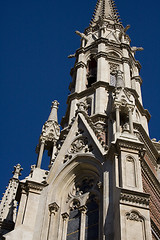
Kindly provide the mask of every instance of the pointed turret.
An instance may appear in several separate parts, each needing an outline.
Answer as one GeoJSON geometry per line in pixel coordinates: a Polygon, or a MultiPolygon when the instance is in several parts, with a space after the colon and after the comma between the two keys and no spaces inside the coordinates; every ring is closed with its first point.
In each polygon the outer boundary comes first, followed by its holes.
{"type": "Polygon", "coordinates": [[[106,20],[110,20],[113,21],[117,23],[120,23],[120,20],[119,15],[114,2],[113,0],[98,0],[97,5],[96,3],[95,12],[94,10],[93,16],[90,23],[93,27],[100,19],[106,20]]]}
{"type": "Polygon", "coordinates": [[[52,102],[51,111],[51,112],[49,116],[48,121],[54,121],[58,122],[58,119],[57,112],[59,104],[57,100],[56,100],[52,102]]]}
{"type": "Polygon", "coordinates": [[[42,132],[40,136],[39,143],[38,148],[37,146],[38,154],[37,167],[40,168],[41,166],[42,159],[44,150],[47,150],[50,157],[50,162],[49,166],[51,166],[53,161],[54,161],[54,155],[56,151],[56,144],[60,134],[60,128],[58,123],[58,119],[57,112],[59,104],[57,100],[56,100],[52,102],[51,111],[48,119],[45,123],[42,128],[42,132]]]}
{"type": "Polygon", "coordinates": [[[19,183],[19,177],[21,174],[22,169],[20,164],[16,164],[18,165],[14,166],[13,176],[10,180],[3,197],[0,206],[0,237],[2,233],[3,234],[4,234],[12,230],[13,230],[16,218],[17,208],[17,202],[15,199],[17,190],[19,183]]]}

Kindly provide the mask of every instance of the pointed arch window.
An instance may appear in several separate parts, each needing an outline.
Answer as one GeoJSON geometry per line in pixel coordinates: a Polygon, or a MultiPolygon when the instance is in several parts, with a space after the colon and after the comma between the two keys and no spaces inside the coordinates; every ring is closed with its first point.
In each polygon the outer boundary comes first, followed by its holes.
{"type": "Polygon", "coordinates": [[[98,240],[99,238],[99,218],[100,220],[99,213],[99,196],[97,195],[95,190],[93,190],[94,187],[92,179],[87,178],[81,182],[82,184],[76,186],[75,197],[71,202],[70,200],[70,207],[68,223],[66,238],[62,240],[78,240],[82,239],[87,240],[98,240]]]}

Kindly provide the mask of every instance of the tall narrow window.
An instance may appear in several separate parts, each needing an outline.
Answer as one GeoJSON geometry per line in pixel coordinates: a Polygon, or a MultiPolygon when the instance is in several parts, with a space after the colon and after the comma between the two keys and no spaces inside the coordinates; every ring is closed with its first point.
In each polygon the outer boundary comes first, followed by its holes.
{"type": "Polygon", "coordinates": [[[115,73],[111,73],[110,76],[110,85],[115,87],[116,85],[117,78],[115,73]]]}
{"type": "Polygon", "coordinates": [[[93,195],[92,195],[86,205],[87,205],[86,223],[85,238],[85,240],[98,240],[99,230],[99,207],[95,200],[95,196],[93,195]]]}
{"type": "Polygon", "coordinates": [[[96,83],[97,77],[97,64],[96,60],[92,58],[88,63],[87,70],[87,88],[91,87],[91,86],[95,81],[96,83]]]}
{"type": "Polygon", "coordinates": [[[80,220],[81,216],[79,211],[78,209],[74,209],[70,211],[70,215],[68,224],[67,235],[67,240],[79,240],[80,234],[80,220]]]}

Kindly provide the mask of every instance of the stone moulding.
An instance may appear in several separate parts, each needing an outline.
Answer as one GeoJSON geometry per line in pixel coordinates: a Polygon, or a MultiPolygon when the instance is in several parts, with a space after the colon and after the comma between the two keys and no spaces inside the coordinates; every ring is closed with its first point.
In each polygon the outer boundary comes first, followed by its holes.
{"type": "Polygon", "coordinates": [[[139,206],[140,207],[149,208],[150,196],[151,195],[142,192],[138,192],[132,191],[125,189],[121,189],[120,192],[120,202],[123,204],[135,204],[139,206]]]}

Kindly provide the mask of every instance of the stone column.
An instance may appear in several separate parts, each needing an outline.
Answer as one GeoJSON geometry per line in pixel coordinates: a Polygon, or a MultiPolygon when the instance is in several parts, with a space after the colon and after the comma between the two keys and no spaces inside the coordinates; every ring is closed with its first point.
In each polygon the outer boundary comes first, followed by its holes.
{"type": "Polygon", "coordinates": [[[55,240],[57,238],[55,229],[56,219],[56,213],[57,213],[59,209],[59,205],[58,207],[57,203],[53,202],[55,203],[51,203],[49,206],[50,216],[50,220],[48,232],[48,236],[47,240],[55,240]]]}
{"type": "Polygon", "coordinates": [[[67,230],[69,217],[68,213],[64,213],[62,214],[63,222],[63,226],[62,239],[60,240],[66,240],[67,234],[67,230]]]}
{"type": "Polygon", "coordinates": [[[104,43],[100,43],[98,46],[97,63],[97,81],[110,82],[110,76],[109,78],[110,72],[109,65],[107,60],[106,59],[106,52],[105,45],[104,43]]]}
{"type": "Polygon", "coordinates": [[[130,133],[133,134],[133,121],[132,112],[133,108],[132,107],[128,107],[129,117],[129,123],[130,129],[130,133]]]}
{"type": "Polygon", "coordinates": [[[22,189],[20,203],[19,207],[16,221],[15,228],[20,225],[23,224],[24,214],[25,214],[25,210],[27,199],[27,194],[25,190],[26,189],[22,189]]]}
{"type": "Polygon", "coordinates": [[[84,68],[86,68],[86,64],[84,62],[84,54],[83,52],[79,54],[78,62],[77,62],[75,67],[76,69],[76,77],[75,92],[79,93],[80,92],[86,89],[86,76],[84,76],[84,68]]]}
{"type": "Polygon", "coordinates": [[[37,163],[37,168],[40,168],[41,166],[43,154],[44,150],[45,142],[43,139],[41,142],[38,158],[37,163]]]}
{"type": "Polygon", "coordinates": [[[115,106],[116,112],[116,132],[120,132],[120,107],[117,103],[115,106]]]}
{"type": "Polygon", "coordinates": [[[123,49],[123,60],[122,58],[123,62],[123,69],[124,75],[125,87],[131,88],[131,80],[130,71],[129,60],[128,51],[127,49],[123,49]]]}
{"type": "Polygon", "coordinates": [[[86,219],[86,215],[87,207],[85,206],[80,207],[79,209],[81,213],[81,218],[80,233],[80,240],[85,240],[85,233],[86,219]]]}

